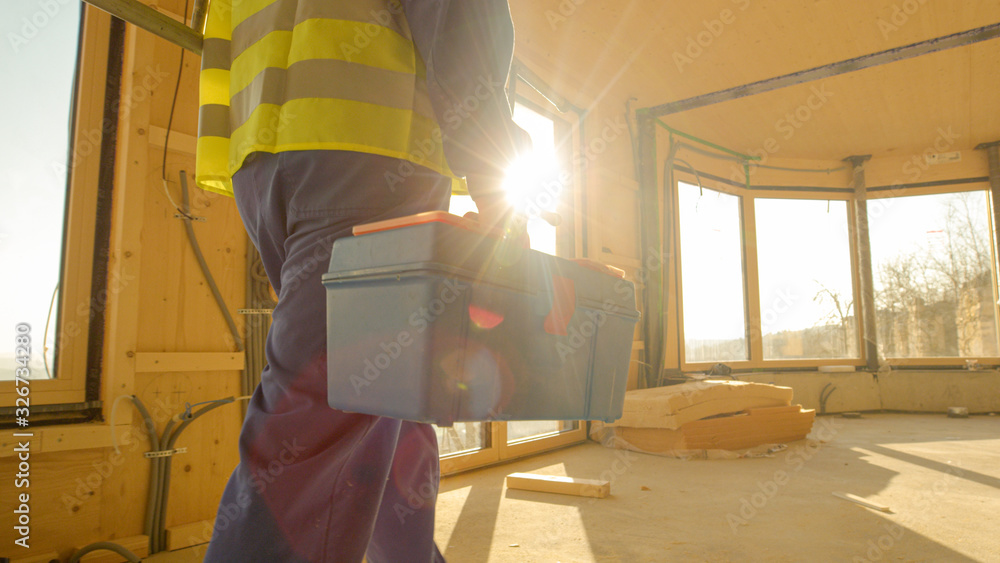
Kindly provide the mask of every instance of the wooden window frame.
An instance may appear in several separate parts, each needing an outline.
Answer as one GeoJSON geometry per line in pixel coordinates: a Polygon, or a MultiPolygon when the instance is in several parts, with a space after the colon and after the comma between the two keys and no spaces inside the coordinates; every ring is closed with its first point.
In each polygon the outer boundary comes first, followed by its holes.
{"type": "MultiPolygon", "coordinates": [[[[36,416],[56,417],[70,413],[87,413],[83,420],[94,418],[100,411],[100,364],[103,341],[103,324],[104,312],[109,292],[106,262],[98,262],[107,253],[110,223],[110,187],[112,183],[117,119],[112,119],[119,92],[108,90],[107,85],[117,85],[121,78],[121,47],[124,36],[124,24],[112,20],[106,13],[84,4],[82,8],[76,82],[74,86],[70,159],[68,169],[66,211],[64,222],[62,260],[56,326],[55,379],[30,379],[33,422],[41,422],[36,416]]],[[[0,382],[0,407],[12,407],[17,396],[13,380],[0,382]]]]}
{"type": "MultiPolygon", "coordinates": [[[[913,196],[954,194],[959,193],[984,191],[989,195],[991,187],[987,181],[967,183],[937,183],[933,186],[905,187],[896,190],[868,192],[868,201],[913,196]]],[[[967,357],[937,357],[930,356],[917,358],[883,357],[883,361],[893,368],[936,368],[965,369],[967,357]]],[[[991,254],[995,318],[1000,319],[1000,272],[998,266],[995,225],[993,218],[997,212],[993,207],[993,199],[987,196],[988,208],[990,215],[988,223],[990,238],[989,242],[991,254]]],[[[980,363],[987,365],[1000,365],[1000,356],[973,358],[980,363]]]]}
{"type": "MultiPolygon", "coordinates": [[[[723,363],[735,370],[774,369],[815,369],[821,366],[848,365],[864,368],[862,333],[858,324],[856,335],[858,356],[854,358],[816,358],[781,360],[764,360],[763,355],[763,345],[757,256],[755,199],[778,199],[827,200],[846,201],[849,207],[854,198],[846,192],[820,192],[753,189],[733,186],[701,176],[701,185],[712,190],[739,197],[741,228],[744,235],[742,242],[746,333],[749,359],[737,361],[686,362],[684,346],[682,269],[680,250],[680,223],[677,214],[679,207],[679,182],[698,185],[699,178],[685,170],[675,168],[673,190],[667,197],[671,197],[674,214],[671,221],[676,246],[674,250],[677,257],[673,266],[676,270],[677,290],[676,317],[677,351],[680,369],[685,372],[710,370],[716,363],[723,363]]],[[[848,226],[851,233],[850,240],[852,283],[855,296],[860,293],[856,260],[855,224],[853,215],[848,207],[848,226]]],[[[665,343],[668,351],[671,345],[669,341],[665,343]]]]}

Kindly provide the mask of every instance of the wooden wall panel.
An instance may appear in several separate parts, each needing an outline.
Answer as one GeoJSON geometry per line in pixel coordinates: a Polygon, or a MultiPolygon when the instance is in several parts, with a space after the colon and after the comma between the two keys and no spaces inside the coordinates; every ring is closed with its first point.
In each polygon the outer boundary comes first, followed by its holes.
{"type": "MultiPolygon", "coordinates": [[[[188,371],[177,373],[135,372],[136,352],[235,352],[236,348],[188,244],[184,228],[164,194],[162,183],[163,133],[167,127],[180,49],[130,26],[127,33],[116,169],[110,272],[126,278],[127,283],[109,292],[103,383],[106,419],[116,396],[135,392],[150,410],[158,431],[187,404],[240,395],[240,371],[188,371]]],[[[98,424],[87,434],[74,427],[62,444],[54,444],[61,434],[53,428],[43,434],[53,452],[31,454],[31,550],[14,554],[18,557],[57,552],[66,559],[74,549],[98,541],[131,538],[143,534],[150,463],[142,454],[151,448],[143,422],[127,400],[117,407],[119,453],[106,446],[109,437],[90,434],[110,431],[98,424]]],[[[197,72],[200,58],[188,53],[174,114],[167,170],[171,192],[178,204],[181,200],[177,172],[184,168],[189,174],[193,213],[208,220],[194,224],[205,257],[233,316],[243,325],[236,309],[245,304],[246,235],[232,199],[207,194],[193,186],[194,159],[189,148],[197,127],[197,72]]],[[[238,403],[221,407],[191,424],[177,442],[189,451],[174,458],[167,526],[214,519],[219,497],[238,459],[237,442],[243,414],[238,403]]],[[[0,544],[13,546],[13,495],[0,495],[0,544]]],[[[1,457],[0,471],[14,475],[17,457],[1,457]]],[[[183,2],[165,1],[165,11],[182,10],[183,2]]]]}

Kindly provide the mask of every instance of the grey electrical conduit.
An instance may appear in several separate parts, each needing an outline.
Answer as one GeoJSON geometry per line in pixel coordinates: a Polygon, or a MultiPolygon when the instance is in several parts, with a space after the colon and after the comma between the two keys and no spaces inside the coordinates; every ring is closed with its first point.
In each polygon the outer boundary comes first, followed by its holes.
{"type": "MultiPolygon", "coordinates": [[[[144,527],[145,532],[149,538],[149,551],[151,555],[165,549],[165,519],[170,477],[170,456],[150,458],[151,463],[150,476],[144,527]]],[[[188,410],[171,418],[162,435],[158,435],[149,412],[139,398],[133,395],[129,396],[123,395],[115,399],[112,408],[112,421],[119,401],[126,397],[132,400],[143,419],[148,432],[151,445],[151,452],[171,451],[183,430],[195,420],[204,414],[220,406],[239,400],[250,399],[249,395],[237,398],[231,397],[209,401],[208,405],[190,415],[188,410]],[[175,429],[175,422],[183,420],[175,429]]],[[[116,453],[120,453],[115,439],[114,424],[111,424],[112,442],[116,453]]],[[[105,545],[109,542],[99,542],[105,545]]]]}
{"type": "Polygon", "coordinates": [[[182,214],[181,218],[184,224],[188,239],[211,291],[225,319],[237,347],[237,351],[244,351],[244,344],[239,332],[205,260],[193,228],[189,203],[189,192],[185,170],[180,170],[180,182],[182,189],[182,214]]]}
{"type": "MultiPolygon", "coordinates": [[[[162,460],[160,494],[155,533],[157,538],[156,547],[156,552],[166,549],[166,535],[165,522],[169,487],[172,456],[157,458],[162,460]]],[[[163,435],[164,451],[172,450],[180,434],[195,420],[208,412],[226,404],[233,403],[236,399],[232,397],[212,401],[207,405],[186,417],[182,413],[183,421],[170,433],[173,424],[177,421],[179,417],[173,417],[165,429],[163,435]]]]}
{"type": "MultiPolygon", "coordinates": [[[[159,441],[151,418],[147,410],[140,400],[133,395],[121,395],[114,400],[111,412],[111,439],[116,455],[120,453],[115,437],[115,414],[119,401],[126,398],[131,399],[142,417],[151,441],[152,451],[159,451],[159,441]]],[[[140,563],[140,558],[123,546],[110,542],[102,541],[85,546],[74,553],[69,560],[69,563],[76,563],[82,556],[94,551],[103,550],[114,551],[131,563],[140,563]]],[[[144,530],[149,538],[151,537],[153,509],[155,502],[154,496],[156,488],[152,485],[159,480],[155,473],[158,468],[157,464],[151,464],[151,472],[149,492],[147,498],[147,505],[144,524],[144,530]]]]}
{"type": "Polygon", "coordinates": [[[122,556],[130,563],[140,563],[140,558],[123,546],[110,542],[96,542],[80,549],[73,554],[68,561],[71,563],[77,563],[82,556],[94,551],[105,550],[114,552],[122,556]]]}

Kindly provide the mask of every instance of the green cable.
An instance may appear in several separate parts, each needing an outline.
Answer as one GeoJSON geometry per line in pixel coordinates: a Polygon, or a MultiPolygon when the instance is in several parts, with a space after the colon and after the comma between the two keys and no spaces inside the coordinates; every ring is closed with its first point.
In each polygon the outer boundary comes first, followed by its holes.
{"type": "Polygon", "coordinates": [[[672,133],[702,144],[723,152],[743,159],[756,161],[761,160],[762,157],[746,155],[721,146],[711,142],[683,132],[672,128],[658,118],[655,118],[656,123],[672,133]]]}

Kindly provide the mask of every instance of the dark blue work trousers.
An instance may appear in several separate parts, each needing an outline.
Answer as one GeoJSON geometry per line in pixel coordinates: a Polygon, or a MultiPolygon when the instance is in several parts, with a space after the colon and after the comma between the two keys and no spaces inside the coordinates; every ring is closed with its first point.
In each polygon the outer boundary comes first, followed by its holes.
{"type": "MultiPolygon", "coordinates": [[[[267,364],[251,400],[239,440],[240,462],[229,480],[221,501],[206,562],[360,562],[365,554],[370,563],[444,561],[433,540],[435,502],[440,477],[436,435],[429,425],[334,410],[327,405],[327,362],[337,362],[336,352],[327,356],[325,291],[320,279],[327,268],[333,242],[357,224],[448,207],[451,180],[400,160],[373,155],[336,151],[297,151],[274,154],[252,154],[233,178],[237,207],[251,239],[259,251],[268,277],[279,298],[266,343],[267,364]]],[[[335,323],[351,323],[353,319],[330,319],[335,323]]]]}

